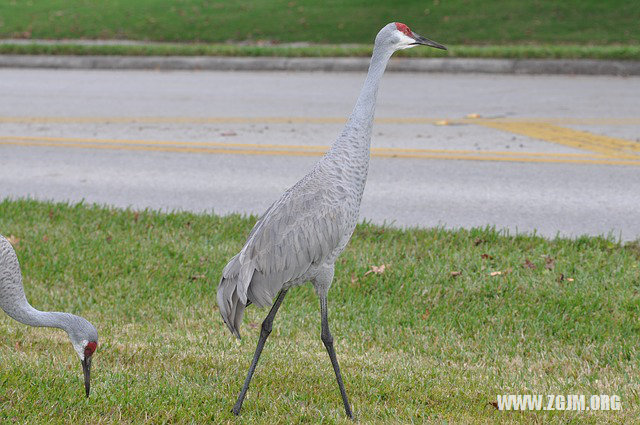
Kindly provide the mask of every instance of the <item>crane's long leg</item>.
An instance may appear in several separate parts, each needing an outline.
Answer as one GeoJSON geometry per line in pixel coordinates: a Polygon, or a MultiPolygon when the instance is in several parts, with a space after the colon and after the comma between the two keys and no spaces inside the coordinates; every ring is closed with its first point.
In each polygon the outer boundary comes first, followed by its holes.
{"type": "Polygon", "coordinates": [[[328,317],[327,296],[320,296],[321,318],[321,338],[325,346],[331,360],[343,401],[346,414],[349,418],[353,419],[353,416],[344,386],[339,366],[333,344],[333,338],[329,330],[328,317]]]}
{"type": "Polygon", "coordinates": [[[253,374],[257,365],[258,361],[267,338],[272,330],[272,324],[275,316],[288,290],[289,289],[284,289],[279,292],[275,301],[265,320],[262,322],[260,335],[253,359],[243,386],[240,392],[237,400],[232,410],[235,415],[239,415],[247,391],[253,374]]]}

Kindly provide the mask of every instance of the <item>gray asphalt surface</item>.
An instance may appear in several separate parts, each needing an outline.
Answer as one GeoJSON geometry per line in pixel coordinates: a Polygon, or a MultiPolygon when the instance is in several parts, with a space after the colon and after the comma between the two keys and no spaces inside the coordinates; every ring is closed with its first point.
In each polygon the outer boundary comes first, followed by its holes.
{"type": "MultiPolygon", "coordinates": [[[[354,73],[90,71],[86,70],[0,70],[0,196],[94,202],[122,207],[260,214],[288,187],[304,175],[319,157],[291,154],[330,144],[342,127],[365,76],[354,73]],[[239,146],[241,151],[229,154],[209,148],[214,145],[226,152],[239,146]],[[296,146],[283,150],[272,145],[296,146]]],[[[628,241],[640,237],[640,114],[638,110],[640,78],[389,73],[383,78],[372,147],[403,152],[404,157],[373,157],[361,211],[361,218],[401,226],[444,226],[450,228],[492,225],[513,232],[533,232],[551,237],[557,235],[610,234],[628,241]],[[524,124],[511,131],[474,123],[472,117],[519,122],[544,121],[566,130],[534,133],[524,124]],[[577,142],[586,132],[596,137],[596,147],[586,149],[577,142]],[[610,148],[618,142],[628,143],[624,151],[610,148]]]]}

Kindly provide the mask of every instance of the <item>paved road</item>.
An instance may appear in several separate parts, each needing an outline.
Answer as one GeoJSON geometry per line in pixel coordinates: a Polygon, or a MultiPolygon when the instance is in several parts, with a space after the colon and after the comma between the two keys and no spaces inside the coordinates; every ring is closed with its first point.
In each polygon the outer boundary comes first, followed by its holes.
{"type": "MultiPolygon", "coordinates": [[[[339,132],[357,95],[364,76],[357,73],[284,73],[36,70],[0,70],[0,196],[95,202],[125,207],[203,211],[261,213],[281,192],[305,174],[339,132]]],[[[545,236],[611,233],[628,241],[640,237],[640,78],[423,74],[387,73],[381,87],[369,177],[361,212],[362,218],[404,226],[466,227],[492,225],[514,232],[536,232],[545,236]]]]}

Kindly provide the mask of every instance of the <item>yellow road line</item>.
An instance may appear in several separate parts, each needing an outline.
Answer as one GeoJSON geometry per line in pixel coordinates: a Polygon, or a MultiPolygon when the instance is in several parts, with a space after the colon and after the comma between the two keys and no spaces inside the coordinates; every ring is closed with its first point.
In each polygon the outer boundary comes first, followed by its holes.
{"type": "Polygon", "coordinates": [[[21,142],[1,141],[0,145],[40,146],[49,147],[65,147],[87,149],[121,150],[167,152],[192,153],[225,154],[275,155],[294,156],[319,156],[323,153],[312,151],[265,150],[254,150],[211,148],[207,148],[168,146],[119,145],[92,144],[92,143],[81,144],[70,142],[21,142]]]}
{"type": "MultiPolygon", "coordinates": [[[[49,124],[173,124],[340,124],[346,124],[346,117],[0,117],[0,123],[32,124],[36,123],[49,124]]],[[[375,118],[376,123],[385,124],[433,124],[443,120],[440,118],[375,118]]],[[[449,122],[464,123],[465,119],[459,120],[448,120],[449,122]]]]}
{"type": "Polygon", "coordinates": [[[107,139],[56,137],[20,136],[0,136],[0,141],[35,141],[54,142],[77,143],[106,144],[145,145],[162,145],[198,147],[246,148],[267,149],[307,150],[326,151],[329,146],[307,145],[288,145],[266,144],[248,144],[240,143],[218,142],[182,141],[149,140],[137,139],[107,139]]]}
{"type": "MultiPolygon", "coordinates": [[[[237,148],[243,150],[251,149],[262,150],[292,150],[313,151],[322,154],[328,150],[330,146],[322,145],[291,145],[214,142],[186,141],[147,140],[137,139],[108,139],[30,136],[0,136],[0,141],[52,142],[87,144],[137,145],[158,146],[193,147],[212,147],[232,149],[237,148]]],[[[409,148],[375,147],[371,149],[372,153],[389,154],[405,154],[409,153],[420,154],[456,154],[491,155],[529,157],[568,157],[605,159],[605,156],[596,155],[585,153],[548,153],[526,152],[499,151],[456,150],[409,148]]]]}
{"type": "Polygon", "coordinates": [[[80,123],[106,123],[127,124],[131,123],[164,124],[225,124],[250,124],[254,123],[277,124],[300,123],[331,124],[345,124],[346,118],[320,117],[208,117],[0,117],[0,123],[44,123],[57,124],[80,123]]]}
{"type": "Polygon", "coordinates": [[[572,118],[566,117],[562,118],[552,117],[544,117],[542,118],[528,118],[524,119],[520,118],[500,118],[499,121],[517,121],[542,122],[563,125],[598,125],[613,126],[636,125],[640,125],[640,118],[627,117],[613,118],[600,118],[596,117],[590,118],[572,118]]]}
{"type": "MultiPolygon", "coordinates": [[[[82,123],[98,123],[129,124],[133,123],[160,124],[251,124],[257,123],[274,124],[306,123],[311,124],[344,124],[347,120],[343,117],[178,117],[174,116],[160,117],[38,117],[0,116],[0,123],[40,123],[59,124],[82,123]]],[[[381,124],[434,124],[441,121],[446,121],[452,124],[474,124],[486,121],[505,122],[538,122],[571,125],[640,125],[640,117],[604,118],[557,118],[553,117],[541,118],[500,118],[490,119],[482,118],[478,119],[468,118],[453,119],[420,117],[378,117],[375,121],[381,124]]]]}
{"type": "MultiPolygon", "coordinates": [[[[124,141],[93,139],[83,139],[73,138],[69,140],[62,138],[26,138],[20,139],[8,137],[3,137],[0,141],[0,145],[34,146],[93,149],[167,152],[190,153],[254,155],[305,156],[321,156],[325,151],[311,150],[306,150],[304,146],[297,146],[298,149],[291,150],[283,145],[271,145],[272,149],[255,149],[255,146],[265,147],[263,145],[251,145],[215,143],[208,145],[204,142],[195,146],[184,146],[179,142],[173,142],[173,146],[152,144],[146,141],[124,141]]],[[[397,150],[387,149],[372,152],[372,156],[389,158],[435,159],[488,161],[531,162],[589,164],[630,165],[640,166],[640,158],[633,160],[625,160],[621,158],[609,158],[600,156],[572,155],[556,156],[552,154],[534,153],[519,153],[508,152],[509,156],[499,152],[458,151],[436,150],[397,150]]]]}
{"type": "Polygon", "coordinates": [[[543,122],[517,121],[502,121],[480,120],[476,123],[487,127],[527,136],[533,138],[585,150],[612,157],[636,157],[633,152],[640,152],[640,144],[633,142],[621,139],[593,134],[588,132],[580,131],[543,122]]]}
{"type": "MultiPolygon", "coordinates": [[[[55,124],[86,123],[125,124],[246,124],[327,124],[343,124],[347,121],[345,117],[0,117],[0,123],[17,123],[30,124],[34,123],[55,124]]],[[[433,124],[443,119],[439,118],[412,118],[401,117],[397,118],[376,118],[376,123],[389,124],[433,124]]],[[[452,122],[464,122],[464,120],[448,120],[452,122]]]]}

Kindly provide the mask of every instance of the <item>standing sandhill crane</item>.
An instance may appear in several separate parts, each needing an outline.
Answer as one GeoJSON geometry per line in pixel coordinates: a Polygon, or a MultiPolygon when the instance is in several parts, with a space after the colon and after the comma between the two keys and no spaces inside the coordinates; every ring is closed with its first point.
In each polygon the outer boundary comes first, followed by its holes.
{"type": "Polygon", "coordinates": [[[0,307],[8,315],[17,321],[27,325],[38,327],[54,327],[66,331],[76,352],[80,358],[83,368],[86,397],[90,395],[90,372],[92,357],[97,347],[98,335],[94,326],[84,318],[69,313],[53,312],[43,312],[35,309],[28,303],[23,288],[20,267],[15,251],[7,239],[0,235],[0,307]]]}
{"type": "Polygon", "coordinates": [[[320,300],[321,322],[321,337],[333,366],[347,416],[353,418],[334,348],[328,322],[327,295],[334,276],[334,263],[348,242],[355,228],[368,171],[370,143],[378,85],[390,58],[396,50],[424,45],[446,50],[446,48],[411,31],[405,24],[394,22],[383,27],[377,35],[367,76],[352,113],[341,133],[330,149],[308,174],[281,196],[256,223],[241,251],[231,259],[224,269],[217,293],[217,302],[224,321],[234,335],[240,339],[239,329],[245,307],[251,303],[261,307],[270,305],[275,295],[275,302],[262,324],[258,344],[244,384],[232,411],[238,415],[265,342],[271,331],[274,318],[288,290],[292,287],[311,281],[320,300]]]}

